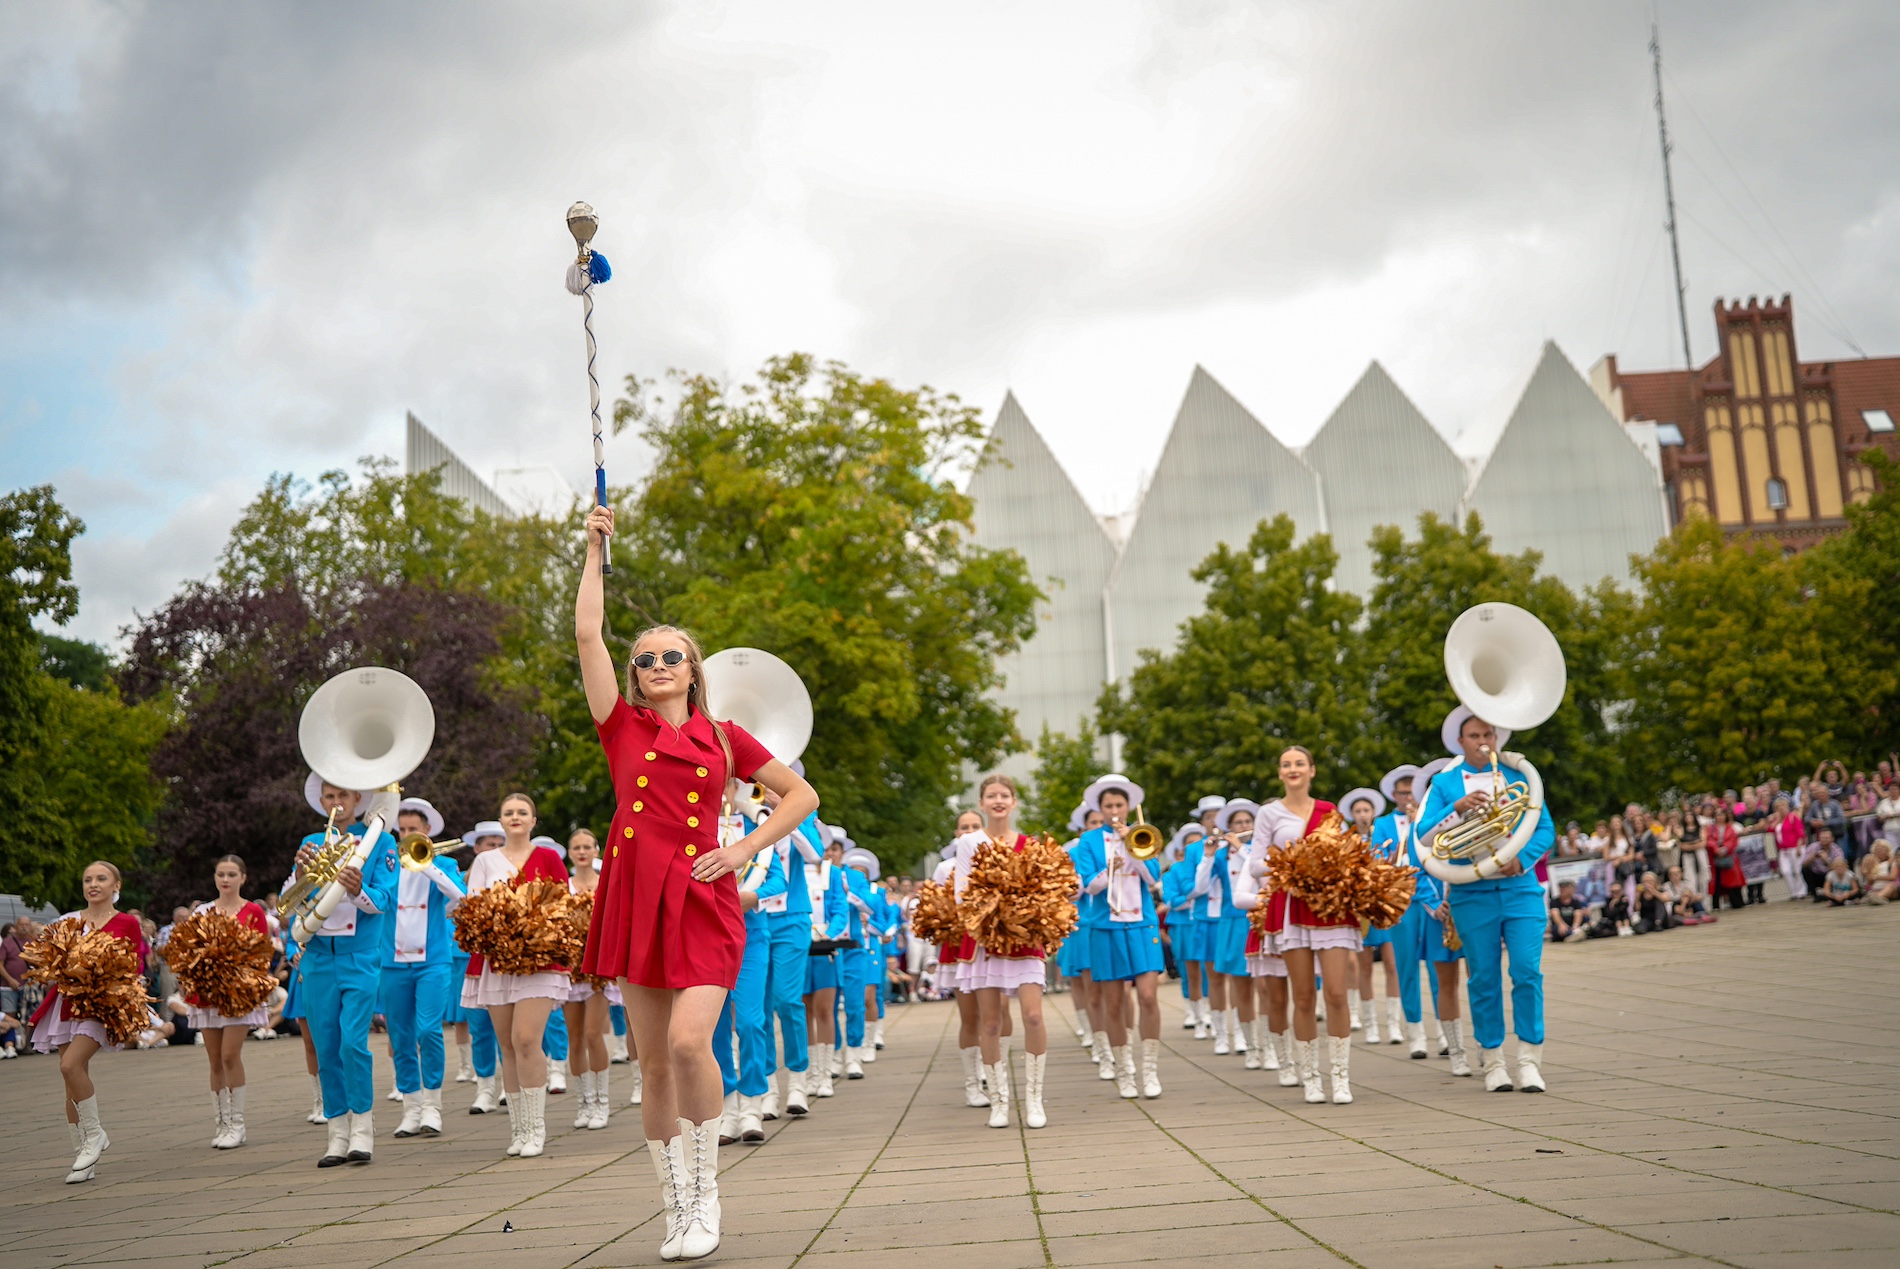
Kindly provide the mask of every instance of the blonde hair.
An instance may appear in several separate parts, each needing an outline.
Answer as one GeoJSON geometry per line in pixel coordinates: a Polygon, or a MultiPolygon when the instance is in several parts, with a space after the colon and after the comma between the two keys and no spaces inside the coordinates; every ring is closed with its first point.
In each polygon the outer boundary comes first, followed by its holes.
{"type": "Polygon", "coordinates": [[[707,707],[709,691],[701,646],[690,632],[672,625],[661,624],[648,627],[637,634],[631,644],[626,670],[627,700],[634,707],[652,709],[651,703],[640,689],[633,660],[639,645],[646,637],[657,634],[672,634],[685,643],[687,664],[691,667],[692,677],[687,690],[689,709],[696,706],[712,727],[726,761],[727,778],[737,778],[731,745],[723,724],[712,716],[707,707]]]}
{"type": "Polygon", "coordinates": [[[503,808],[511,801],[522,801],[529,806],[531,814],[538,818],[538,809],[533,799],[524,792],[511,792],[501,799],[498,809],[503,808]]]}
{"type": "Polygon", "coordinates": [[[82,870],[82,877],[94,867],[101,867],[109,871],[112,877],[115,888],[122,887],[122,874],[120,869],[110,862],[101,859],[97,859],[87,864],[82,870]]]}
{"type": "Polygon", "coordinates": [[[995,773],[985,777],[980,783],[978,793],[980,799],[990,786],[1001,785],[1009,789],[1013,797],[1020,801],[1020,794],[1016,781],[1007,774],[995,773]]]}

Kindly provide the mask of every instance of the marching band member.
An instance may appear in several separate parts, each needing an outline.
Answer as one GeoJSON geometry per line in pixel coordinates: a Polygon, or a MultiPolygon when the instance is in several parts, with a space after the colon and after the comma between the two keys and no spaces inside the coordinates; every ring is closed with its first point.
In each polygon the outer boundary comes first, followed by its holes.
{"type": "MultiPolygon", "coordinates": [[[[213,1148],[228,1149],[244,1143],[246,1135],[244,1122],[246,1075],[242,1060],[242,1045],[252,1029],[264,1026],[269,1018],[263,1001],[241,1018],[228,1018],[187,996],[187,1021],[202,1036],[210,1069],[211,1088],[217,1112],[217,1128],[212,1142],[213,1148]]],[[[224,855],[214,867],[214,881],[219,897],[194,909],[194,913],[213,910],[269,937],[269,927],[263,907],[241,897],[247,873],[244,863],[237,855],[224,855]]]]}
{"type": "MultiPolygon", "coordinates": [[[[1092,982],[1088,970],[1088,931],[1079,923],[1057,950],[1056,962],[1059,976],[1068,982],[1072,996],[1077,1037],[1082,1046],[1091,1050],[1091,1058],[1100,1065],[1102,1058],[1097,1050],[1096,1031],[1090,1020],[1096,1016],[1092,982]]],[[[1090,811],[1086,806],[1077,806],[1068,822],[1068,829],[1078,836],[1063,845],[1072,862],[1082,833],[1099,824],[1099,813],[1090,811]],[[1098,821],[1094,826],[1088,822],[1091,817],[1098,821]]],[[[963,820],[959,817],[958,834],[963,832],[963,820]]],[[[980,831],[980,816],[977,826],[969,831],[980,831]]]]}
{"type": "MultiPolygon", "coordinates": [[[[1401,1028],[1401,1007],[1392,931],[1368,925],[1362,930],[1362,948],[1358,958],[1357,981],[1359,1000],[1358,1021],[1368,1045],[1380,1044],[1380,998],[1374,993],[1374,963],[1383,964],[1385,986],[1385,1023],[1391,1044],[1404,1043],[1401,1028]]],[[[1384,813],[1388,800],[1382,792],[1368,788],[1357,788],[1346,794],[1339,804],[1364,840],[1387,860],[1401,862],[1396,842],[1385,842],[1375,834],[1374,827],[1384,813]]]]}
{"type": "MultiPolygon", "coordinates": [[[[396,1087],[404,1105],[402,1120],[393,1135],[400,1138],[440,1134],[442,1085],[445,1072],[442,1017],[451,981],[455,945],[447,913],[464,897],[460,870],[453,860],[441,856],[421,870],[402,869],[398,879],[394,920],[387,922],[379,993],[392,1051],[396,1087]]],[[[415,796],[400,801],[396,820],[402,834],[421,833],[433,840],[443,832],[443,818],[430,802],[415,796]]]]}
{"type": "MultiPolygon", "coordinates": [[[[744,865],[739,875],[739,900],[745,915],[746,940],[738,979],[722,1010],[713,1034],[713,1049],[720,1066],[724,1095],[719,1144],[764,1142],[763,1107],[772,1065],[772,1044],[767,1003],[767,982],[771,963],[770,920],[760,906],[763,901],[783,894],[786,882],[772,851],[761,852],[744,865]],[[736,1070],[733,1056],[735,1031],[738,1051],[736,1070]]],[[[755,824],[736,809],[722,816],[721,843],[729,844],[742,840],[755,824]]],[[[727,806],[736,806],[737,779],[728,782],[727,806]]]]}
{"type": "MultiPolygon", "coordinates": [[[[350,902],[338,904],[306,944],[297,969],[300,1001],[316,1050],[329,1138],[319,1168],[372,1161],[374,1082],[368,1036],[377,1001],[385,939],[383,926],[396,903],[398,871],[394,838],[383,831],[360,867],[344,867],[336,878],[350,902]]],[[[312,773],[306,783],[306,799],[326,816],[335,809],[337,822],[352,817],[347,833],[359,837],[366,827],[360,818],[369,796],[334,786],[312,773]]],[[[307,835],[296,857],[296,871],[308,866],[324,843],[325,833],[307,835]]]]}
{"type": "Polygon", "coordinates": [[[648,1147],[670,1217],[661,1259],[694,1259],[709,1254],[720,1242],[716,1132],[722,1099],[719,1069],[710,1050],[713,1028],[741,967],[745,931],[735,875],[754,855],[776,843],[819,807],[812,787],[737,725],[710,721],[703,708],[707,695],[700,649],[688,634],[665,626],[644,632],[634,643],[624,699],[603,634],[602,553],[613,530],[613,509],[597,506],[588,517],[587,551],[576,601],[576,633],[585,690],[613,775],[617,807],[583,966],[585,972],[623,978],[630,1023],[649,1068],[641,1113],[648,1147]],[[781,795],[781,808],[744,839],[725,847],[717,843],[717,800],[730,775],[763,784],[781,795]]]}
{"type": "Polygon", "coordinates": [[[856,944],[839,953],[839,988],[845,1023],[845,1037],[843,1074],[847,1080],[864,1079],[862,1051],[865,1039],[867,1011],[867,992],[871,981],[866,953],[876,944],[869,881],[861,859],[856,867],[851,862],[861,849],[840,828],[838,842],[841,849],[838,861],[845,881],[847,925],[845,936],[856,944]]]}
{"type": "MultiPolygon", "coordinates": [[[[543,1153],[546,1134],[547,1062],[542,1046],[550,1013],[567,999],[571,981],[566,967],[549,965],[525,975],[497,972],[479,955],[471,955],[461,990],[462,1006],[486,1010],[499,1050],[512,1130],[507,1156],[530,1158],[543,1153]]],[[[474,895],[497,886],[514,886],[542,880],[569,882],[562,856],[530,839],[536,820],[535,804],[527,794],[516,792],[503,797],[498,816],[505,840],[499,848],[477,855],[468,874],[467,893],[474,895]]]]}
{"type": "MultiPolygon", "coordinates": [[[[1028,1128],[1042,1128],[1047,1121],[1042,1099],[1048,1042],[1041,1003],[1046,974],[1045,952],[1041,947],[1014,948],[1010,954],[993,954],[972,937],[966,939],[959,983],[968,985],[978,1004],[980,1056],[989,1073],[990,1128],[1008,1128],[1010,1101],[1009,1065],[1003,1039],[1009,994],[1015,994],[1023,1019],[1025,1045],[1024,1122],[1028,1128]]],[[[978,798],[984,820],[981,832],[959,836],[955,845],[955,872],[958,897],[964,893],[978,850],[991,844],[1021,853],[1029,841],[1012,827],[1018,801],[1015,781],[1007,775],[991,774],[981,781],[978,798]]]]}
{"type": "MultiPolygon", "coordinates": [[[[618,983],[609,983],[603,991],[581,977],[573,976],[566,1001],[561,1006],[572,1050],[577,1052],[581,1090],[573,1127],[597,1131],[607,1127],[611,1113],[608,1034],[610,1006],[622,1003],[618,983]]],[[[600,846],[592,833],[584,828],[571,833],[566,853],[572,870],[568,885],[572,895],[592,895],[598,890],[600,846]]]]}
{"type": "Polygon", "coordinates": [[[1422,959],[1433,967],[1434,1014],[1442,1030],[1453,1076],[1472,1075],[1466,1054],[1458,1001],[1460,950],[1446,948],[1444,933],[1446,906],[1445,885],[1425,871],[1420,860],[1413,816],[1417,808],[1412,789],[1429,779],[1429,769],[1403,764],[1383,777],[1380,788],[1391,797],[1395,811],[1375,822],[1373,841],[1395,847],[1395,859],[1418,870],[1412,902],[1392,931],[1400,994],[1411,1058],[1422,1059],[1431,1056],[1423,1028],[1418,966],[1422,959]]]}
{"type": "Polygon", "coordinates": [[[881,866],[872,855],[868,877],[872,899],[872,915],[868,922],[873,928],[874,946],[866,949],[868,982],[865,991],[867,1016],[868,1044],[862,1055],[865,1062],[874,1062],[878,1051],[886,1047],[883,1032],[890,974],[894,957],[896,935],[901,914],[887,887],[880,883],[881,866]]]}
{"type": "Polygon", "coordinates": [[[1166,909],[1165,921],[1180,980],[1184,1003],[1183,1030],[1198,1030],[1206,986],[1205,953],[1198,943],[1194,930],[1194,902],[1191,894],[1205,831],[1197,822],[1180,826],[1165,853],[1169,863],[1163,874],[1163,904],[1166,909]]]}
{"type": "MultiPolygon", "coordinates": [[[[65,1180],[70,1185],[90,1180],[99,1159],[110,1143],[101,1122],[96,1090],[90,1075],[90,1060],[101,1048],[117,1048],[101,1022],[76,1016],[54,982],[29,1022],[36,1051],[57,1052],[64,1089],[64,1110],[75,1155],[65,1180]]],[[[61,919],[78,919],[86,933],[102,932],[134,945],[139,971],[143,974],[148,948],[138,917],[115,910],[122,879],[118,867],[105,861],[93,861],[82,872],[81,887],[87,906],[61,919]]]]}
{"type": "Polygon", "coordinates": [[[1139,1033],[1141,1040],[1140,1095],[1153,1099],[1163,1092],[1158,1075],[1160,1020],[1155,981],[1163,966],[1152,890],[1159,889],[1156,871],[1130,854],[1123,839],[1128,816],[1142,804],[1142,789],[1119,774],[1109,774],[1089,784],[1084,801],[1105,816],[1105,825],[1084,835],[1074,860],[1085,893],[1098,899],[1082,916],[1091,926],[1090,959],[1092,980],[1102,985],[1108,1035],[1118,1091],[1123,1098],[1137,1097],[1136,1069],[1128,1035],[1128,997],[1124,984],[1132,982],[1139,1008],[1139,1033]]]}
{"type": "MultiPolygon", "coordinates": [[[[1361,946],[1357,920],[1322,922],[1305,902],[1279,889],[1269,895],[1266,927],[1270,940],[1263,940],[1262,950],[1282,956],[1287,968],[1293,1008],[1294,1054],[1307,1103],[1325,1101],[1319,1066],[1316,974],[1323,975],[1333,1102],[1343,1104],[1352,1101],[1349,1079],[1352,1021],[1345,997],[1348,984],[1354,981],[1354,956],[1361,946]]],[[[1254,849],[1264,858],[1268,846],[1286,846],[1310,834],[1334,807],[1332,803],[1314,799],[1310,790],[1315,767],[1309,750],[1296,744],[1283,750],[1278,764],[1284,795],[1262,807],[1254,828],[1254,849]]]]}
{"type": "MultiPolygon", "coordinates": [[[[1537,827],[1525,846],[1495,877],[1447,887],[1450,914],[1463,942],[1468,966],[1472,1021],[1487,1091],[1511,1091],[1514,1082],[1504,1063],[1503,960],[1508,953],[1512,990],[1512,1022],[1519,1041],[1516,1087],[1526,1092],[1544,1092],[1546,1085],[1541,1071],[1544,1028],[1541,954],[1547,919],[1544,890],[1531,870],[1554,843],[1554,831],[1547,808],[1540,808],[1537,827]]],[[[1460,754],[1463,760],[1433,776],[1418,821],[1423,846],[1428,847],[1438,831],[1489,805],[1493,778],[1490,757],[1507,743],[1511,732],[1499,730],[1461,705],[1449,714],[1441,732],[1448,749],[1460,754]]],[[[1507,784],[1528,783],[1522,773],[1501,765],[1498,772],[1507,784]]]]}
{"type": "MultiPolygon", "coordinates": [[[[482,1114],[498,1111],[503,1102],[500,1071],[500,1048],[487,1009],[461,1005],[462,988],[466,980],[470,957],[457,943],[454,970],[447,997],[465,1023],[470,1040],[470,1060],[477,1091],[467,1113],[482,1114]]],[[[484,854],[499,848],[507,839],[499,820],[480,821],[462,838],[473,852],[471,865],[484,854]]]]}
{"type": "MultiPolygon", "coordinates": [[[[837,1047],[836,997],[839,987],[838,955],[835,950],[807,956],[804,1000],[812,1076],[808,1091],[811,1096],[828,1099],[834,1095],[832,1056],[837,1047]]],[[[848,920],[848,905],[841,861],[843,850],[840,840],[820,826],[826,843],[819,863],[805,865],[806,888],[812,905],[811,918],[812,942],[832,942],[844,938],[848,920]]]]}
{"type": "MultiPolygon", "coordinates": [[[[805,994],[814,924],[812,892],[805,879],[805,871],[822,863],[822,830],[815,814],[808,814],[793,831],[775,843],[770,861],[777,892],[760,899],[760,908],[766,914],[770,939],[767,991],[771,1014],[776,1017],[780,1051],[787,1074],[786,1113],[801,1116],[808,1113],[811,1085],[809,1037],[805,994]]],[[[761,786],[764,804],[776,815],[780,799],[775,791],[761,786]]],[[[776,1087],[767,1089],[768,1109],[776,1087]]],[[[792,768],[803,777],[802,763],[792,768]]]]}
{"type": "Polygon", "coordinates": [[[1249,1037],[1256,1024],[1253,982],[1247,962],[1251,937],[1250,908],[1238,902],[1256,889],[1247,867],[1250,861],[1249,846],[1259,804],[1245,798],[1228,799],[1215,817],[1216,831],[1204,840],[1202,862],[1213,864],[1204,878],[1197,868],[1197,890],[1204,895],[1212,894],[1216,885],[1221,902],[1215,930],[1212,971],[1220,982],[1214,992],[1217,1005],[1225,1004],[1214,1020],[1215,1054],[1247,1053],[1246,1069],[1259,1069],[1258,1041],[1250,1050],[1249,1037]]]}

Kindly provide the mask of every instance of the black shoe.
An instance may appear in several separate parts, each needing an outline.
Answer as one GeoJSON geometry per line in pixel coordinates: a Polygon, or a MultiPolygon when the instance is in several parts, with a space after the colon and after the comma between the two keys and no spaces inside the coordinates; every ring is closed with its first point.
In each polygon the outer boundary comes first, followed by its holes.
{"type": "Polygon", "coordinates": [[[322,1168],[328,1168],[342,1165],[348,1161],[346,1156],[326,1155],[318,1160],[317,1167],[322,1168]]]}
{"type": "Polygon", "coordinates": [[[368,1151],[353,1151],[347,1155],[347,1162],[354,1164],[366,1164],[371,1162],[372,1154],[368,1151]]]}

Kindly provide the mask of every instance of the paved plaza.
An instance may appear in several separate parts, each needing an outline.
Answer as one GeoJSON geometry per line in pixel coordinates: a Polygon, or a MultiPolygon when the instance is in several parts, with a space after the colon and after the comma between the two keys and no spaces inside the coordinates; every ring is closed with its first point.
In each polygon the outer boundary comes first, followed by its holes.
{"type": "MultiPolygon", "coordinates": [[[[1894,1082],[1900,996],[1889,967],[1900,910],[1828,911],[1786,903],[1729,915],[1714,927],[1548,949],[1547,1095],[1492,1094],[1394,1046],[1356,1047],[1353,1106],[1316,1105],[1180,1030],[1179,993],[1169,983],[1161,1100],[1122,1102],[1098,1079],[1068,1029],[1068,997],[1057,997],[1046,1129],[995,1131],[962,1102],[951,1005],[893,1007],[880,1060],[804,1120],[770,1124],[767,1144],[722,1151],[725,1242],[714,1265],[814,1269],[931,1262],[966,1269],[1177,1262],[1265,1269],[1344,1265],[1399,1269],[1684,1260],[1736,1266],[1892,1266],[1900,1262],[1900,1103],[1894,1082]]],[[[103,1055],[94,1065],[111,1146],[92,1184],[62,1185],[68,1150],[54,1061],[39,1057],[0,1065],[0,1253],[9,1269],[62,1265],[357,1269],[472,1264],[548,1269],[657,1264],[660,1222],[636,1113],[622,1108],[604,1132],[572,1131],[573,1096],[550,1098],[548,1153],[531,1161],[505,1160],[506,1116],[466,1116],[472,1086],[449,1086],[443,1137],[393,1141],[394,1104],[379,1102],[375,1163],[318,1171],[324,1130],[300,1122],[309,1102],[296,1040],[249,1044],[249,1145],[213,1152],[203,1055],[194,1049],[103,1055]]],[[[389,1088],[387,1054],[377,1036],[379,1088],[389,1088]]],[[[616,1067],[616,1102],[630,1091],[624,1067],[616,1067]]]]}

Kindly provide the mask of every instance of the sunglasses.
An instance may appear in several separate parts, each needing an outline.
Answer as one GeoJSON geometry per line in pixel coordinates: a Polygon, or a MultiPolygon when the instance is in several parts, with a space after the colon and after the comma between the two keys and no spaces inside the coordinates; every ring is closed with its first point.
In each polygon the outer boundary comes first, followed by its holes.
{"type": "Polygon", "coordinates": [[[651,670],[657,663],[669,668],[677,668],[686,658],[686,653],[677,649],[669,649],[662,653],[647,652],[641,653],[633,658],[633,665],[640,670],[651,670]]]}

